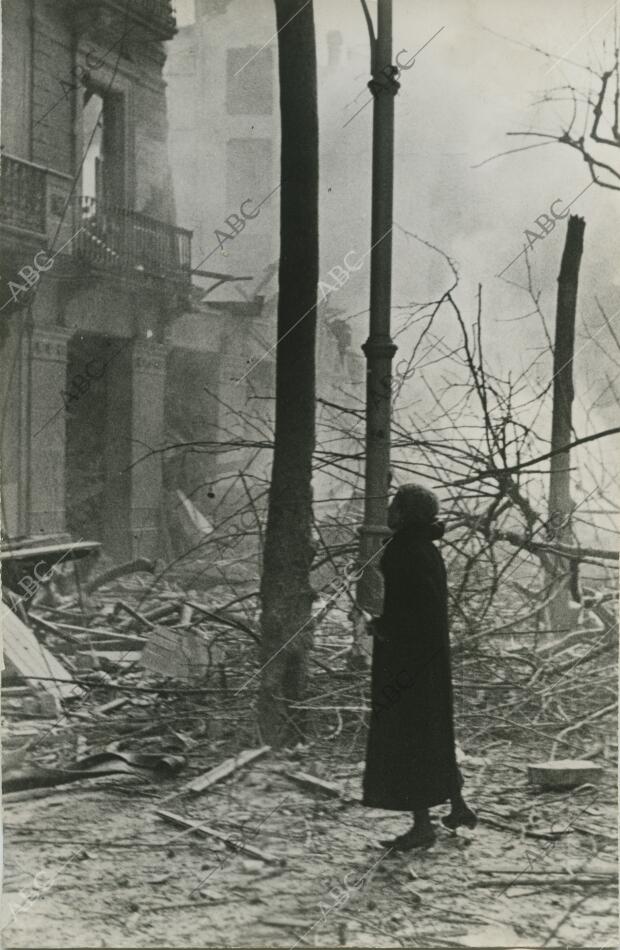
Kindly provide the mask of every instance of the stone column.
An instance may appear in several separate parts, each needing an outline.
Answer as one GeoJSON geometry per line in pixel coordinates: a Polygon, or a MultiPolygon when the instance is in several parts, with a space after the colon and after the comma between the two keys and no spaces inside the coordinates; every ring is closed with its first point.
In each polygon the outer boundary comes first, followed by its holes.
{"type": "Polygon", "coordinates": [[[25,333],[25,397],[29,404],[26,411],[26,454],[24,476],[27,484],[28,511],[27,532],[33,536],[65,533],[65,496],[66,488],[65,469],[65,407],[61,391],[66,390],[67,356],[67,344],[72,334],[70,330],[56,326],[34,326],[30,341],[25,333]]]}
{"type": "Polygon", "coordinates": [[[28,534],[28,499],[26,489],[29,482],[25,475],[28,455],[26,440],[28,429],[28,399],[26,382],[29,374],[28,339],[23,325],[18,322],[27,318],[25,312],[19,311],[8,316],[3,314],[0,318],[0,424],[2,439],[0,444],[2,507],[2,529],[8,539],[28,534]]]}
{"type": "MultiPolygon", "coordinates": [[[[167,346],[140,340],[128,344],[110,366],[111,373],[108,383],[108,409],[106,449],[106,485],[104,543],[110,554],[118,560],[161,556],[160,534],[162,493],[162,457],[159,453],[143,459],[151,449],[162,449],[164,437],[164,404],[167,346]]],[[[120,348],[124,343],[116,341],[120,348]]]]}

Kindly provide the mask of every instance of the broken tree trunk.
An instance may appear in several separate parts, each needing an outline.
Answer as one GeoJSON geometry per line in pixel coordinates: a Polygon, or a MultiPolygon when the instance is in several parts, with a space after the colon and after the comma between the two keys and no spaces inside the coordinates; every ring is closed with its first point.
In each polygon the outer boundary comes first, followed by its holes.
{"type": "Polygon", "coordinates": [[[313,594],[309,576],[314,553],[312,539],[312,459],[315,437],[315,344],[318,267],[318,133],[315,35],[312,0],[275,0],[278,34],[281,126],[281,197],[279,285],[276,361],[275,440],[261,583],[262,628],[259,720],[263,740],[276,747],[302,739],[304,713],[290,708],[304,695],[311,635],[313,594]]]}
{"type": "MultiPolygon", "coordinates": [[[[573,367],[576,309],[579,271],[582,254],[585,223],[583,218],[571,215],[568,221],[566,237],[558,281],[553,372],[553,394],[551,451],[557,453],[551,456],[548,509],[551,539],[570,545],[572,541],[571,517],[573,508],[570,492],[570,450],[558,451],[572,442],[573,367]]],[[[561,585],[549,604],[550,627],[557,632],[569,630],[572,625],[570,601],[578,596],[578,563],[561,557],[553,557],[553,571],[548,573],[548,582],[561,585]]]]}

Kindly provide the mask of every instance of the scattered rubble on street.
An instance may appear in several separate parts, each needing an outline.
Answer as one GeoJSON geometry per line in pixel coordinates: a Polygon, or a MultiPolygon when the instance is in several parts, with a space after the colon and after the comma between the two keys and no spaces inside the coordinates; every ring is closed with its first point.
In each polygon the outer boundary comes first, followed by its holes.
{"type": "Polygon", "coordinates": [[[455,676],[456,703],[460,712],[459,755],[468,795],[477,808],[481,824],[475,832],[443,830],[430,852],[388,857],[376,841],[402,827],[402,816],[362,808],[359,802],[368,706],[366,673],[351,668],[342,645],[351,641],[345,612],[337,605],[317,629],[308,708],[309,741],[289,752],[275,752],[261,742],[253,712],[253,688],[240,689],[255,669],[256,599],[230,604],[229,591],[185,592],[173,582],[153,586],[152,574],[134,573],[94,589],[83,604],[29,605],[30,633],[61,668],[76,693],[62,697],[62,713],[55,719],[25,704],[46,682],[39,674],[35,692],[12,667],[8,648],[3,703],[6,862],[2,926],[10,946],[78,945],[95,931],[99,946],[252,946],[334,945],[345,939],[354,946],[478,946],[484,939],[494,945],[580,945],[613,939],[617,888],[615,806],[615,649],[589,660],[583,638],[555,654],[552,666],[529,646],[500,648],[491,656],[472,649],[461,654],[455,676]],[[163,628],[191,645],[198,636],[208,661],[196,676],[179,663],[168,677],[155,672],[143,658],[163,628]],[[595,689],[601,715],[591,714],[591,690],[595,689]],[[571,660],[560,683],[554,669],[571,660]],[[554,742],[562,756],[548,761],[554,742]]]}

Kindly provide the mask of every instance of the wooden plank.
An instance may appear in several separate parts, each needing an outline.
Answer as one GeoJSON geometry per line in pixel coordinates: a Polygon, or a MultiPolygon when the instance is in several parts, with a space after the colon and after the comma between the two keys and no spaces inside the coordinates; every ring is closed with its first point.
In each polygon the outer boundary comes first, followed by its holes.
{"type": "Polygon", "coordinates": [[[516,865],[493,868],[485,867],[476,868],[480,873],[507,877],[525,874],[530,877],[536,877],[540,876],[546,879],[569,880],[574,880],[581,876],[589,879],[599,877],[604,880],[609,879],[618,880],[618,871],[614,869],[595,869],[582,867],[571,870],[563,869],[551,872],[548,868],[538,870],[529,866],[526,870],[516,865]]]}
{"type": "Polygon", "coordinates": [[[0,562],[9,561],[45,559],[49,562],[60,554],[71,559],[81,558],[101,548],[101,542],[89,541],[79,541],[74,543],[52,544],[25,544],[21,546],[12,546],[5,545],[0,552],[0,562]]]}
{"type": "Polygon", "coordinates": [[[532,829],[528,829],[523,825],[517,825],[504,821],[488,817],[484,814],[478,813],[478,820],[483,823],[501,830],[508,831],[518,835],[536,839],[540,839],[556,841],[564,835],[571,832],[574,826],[572,825],[556,831],[537,831],[532,829]]]}
{"type": "Polygon", "coordinates": [[[105,670],[124,669],[133,665],[138,664],[142,655],[140,652],[134,652],[124,649],[113,651],[112,650],[89,650],[77,651],[75,654],[75,659],[76,665],[79,670],[90,670],[99,668],[105,670]]]}
{"type": "Polygon", "coordinates": [[[603,838],[609,841],[614,842],[617,846],[617,835],[610,834],[606,831],[579,823],[575,822],[571,826],[575,831],[588,836],[595,836],[603,838]]]}
{"type": "Polygon", "coordinates": [[[530,874],[519,874],[518,872],[510,876],[506,875],[497,875],[491,880],[480,880],[472,882],[469,886],[486,888],[502,885],[506,888],[511,887],[534,886],[538,888],[543,887],[572,887],[577,886],[612,887],[617,888],[618,875],[611,875],[605,876],[601,875],[589,876],[585,874],[570,876],[562,876],[549,873],[543,878],[537,877],[530,874]]]}
{"type": "Polygon", "coordinates": [[[119,697],[96,707],[93,711],[96,714],[105,714],[123,706],[129,701],[129,697],[119,697]]]}
{"type": "Polygon", "coordinates": [[[142,613],[144,617],[150,621],[160,621],[165,617],[171,616],[179,611],[180,604],[168,603],[169,604],[160,605],[142,613]]]}
{"type": "Polygon", "coordinates": [[[60,637],[73,645],[81,645],[82,640],[64,630],[59,629],[58,624],[48,619],[42,618],[31,612],[29,616],[29,620],[36,628],[40,628],[44,631],[60,637]]]}
{"type": "Polygon", "coordinates": [[[124,649],[111,650],[109,649],[94,649],[90,650],[78,650],[76,655],[78,658],[85,657],[92,657],[101,660],[106,660],[111,663],[116,664],[123,664],[136,663],[141,657],[141,652],[131,651],[124,649]]]}
{"type": "MultiPolygon", "coordinates": [[[[116,639],[121,639],[138,647],[144,646],[147,642],[146,638],[136,634],[127,634],[98,627],[86,627],[75,624],[66,623],[58,621],[51,621],[34,612],[31,612],[31,617],[51,632],[67,631],[105,638],[116,639]]],[[[75,638],[82,643],[85,638],[75,638]]]]}
{"type": "Polygon", "coordinates": [[[263,756],[270,751],[270,746],[264,746],[257,749],[243,751],[237,756],[229,758],[203,775],[196,778],[187,786],[188,790],[196,794],[204,791],[208,788],[234,772],[240,768],[263,756]]]}
{"type": "Polygon", "coordinates": [[[155,813],[162,819],[182,828],[191,830],[205,837],[211,837],[228,845],[231,849],[268,863],[280,863],[280,857],[269,854],[244,842],[242,835],[239,841],[231,840],[231,836],[222,833],[199,821],[188,819],[176,814],[163,810],[158,809],[155,813]]]}
{"type": "Polygon", "coordinates": [[[338,785],[319,778],[308,773],[283,771],[282,774],[294,781],[314,791],[319,791],[332,797],[347,798],[345,791],[338,785]]]}
{"type": "Polygon", "coordinates": [[[199,794],[231,774],[240,768],[263,756],[270,750],[271,746],[264,746],[260,748],[242,752],[237,756],[231,757],[202,775],[195,778],[178,790],[161,801],[165,802],[184,794],[199,794]]]}
{"type": "Polygon", "coordinates": [[[71,674],[49,650],[39,643],[33,631],[10,610],[6,608],[2,613],[0,621],[3,633],[3,652],[5,657],[18,672],[26,678],[27,683],[34,691],[41,689],[59,699],[80,696],[84,691],[72,682],[55,682],[54,680],[72,680],[71,674]]]}

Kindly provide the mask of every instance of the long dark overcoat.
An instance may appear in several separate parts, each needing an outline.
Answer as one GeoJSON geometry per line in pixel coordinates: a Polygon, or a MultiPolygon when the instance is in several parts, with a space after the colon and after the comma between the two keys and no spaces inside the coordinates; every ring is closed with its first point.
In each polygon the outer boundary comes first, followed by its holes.
{"type": "Polygon", "coordinates": [[[385,590],[383,614],[375,623],[380,637],[374,637],[371,691],[372,705],[367,749],[363,803],[370,807],[407,811],[429,807],[445,802],[453,791],[457,770],[455,752],[447,602],[446,572],[442,556],[430,538],[441,536],[442,528],[436,525],[423,528],[406,528],[399,531],[386,543],[381,562],[385,590]]]}

